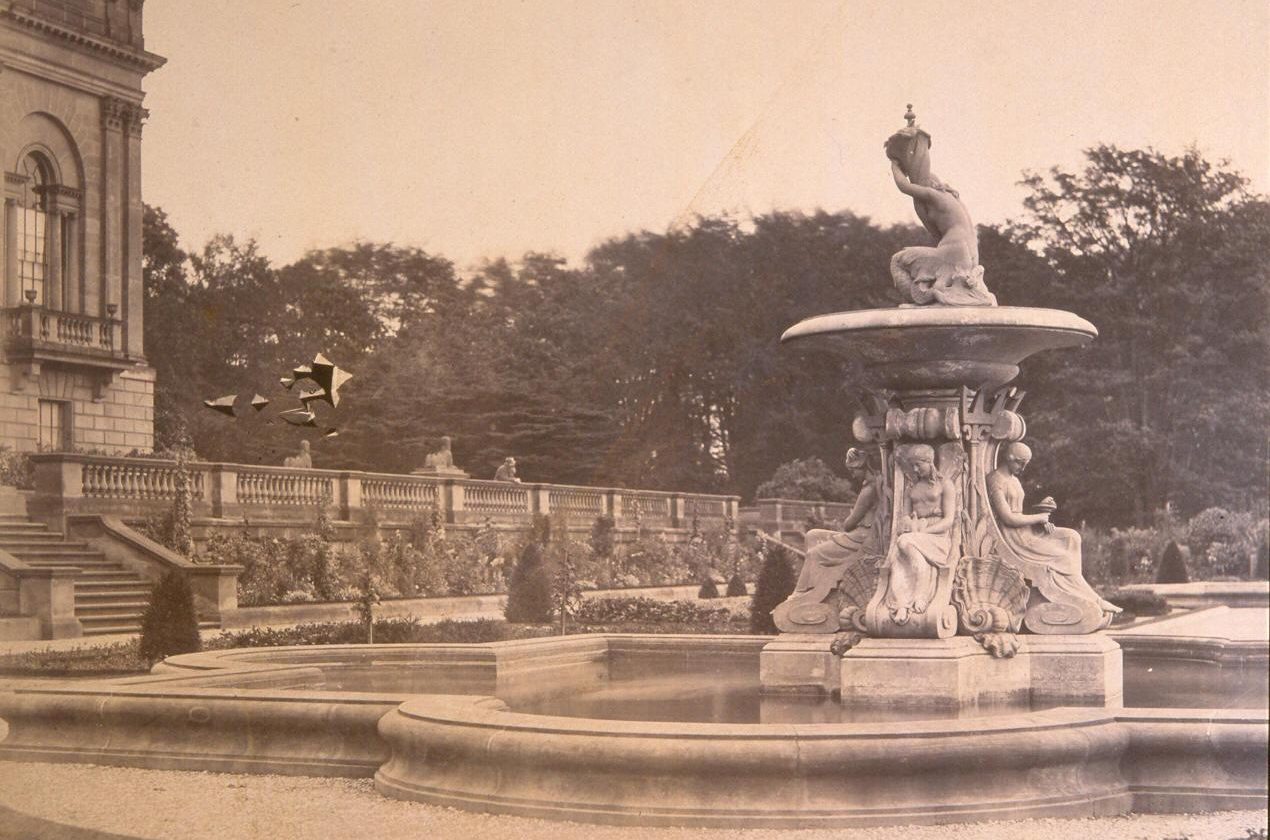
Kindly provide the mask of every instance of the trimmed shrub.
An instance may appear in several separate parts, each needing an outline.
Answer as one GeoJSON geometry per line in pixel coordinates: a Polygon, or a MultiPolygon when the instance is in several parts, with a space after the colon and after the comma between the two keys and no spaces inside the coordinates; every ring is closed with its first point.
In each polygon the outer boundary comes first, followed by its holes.
{"type": "Polygon", "coordinates": [[[143,613],[140,644],[140,656],[152,664],[170,655],[199,651],[201,646],[192,592],[185,577],[174,572],[167,572],[152,590],[149,603],[143,613]]]}
{"type": "Polygon", "coordinates": [[[597,559],[607,561],[611,559],[616,546],[615,539],[616,523],[613,517],[605,515],[596,518],[592,525],[589,543],[593,553],[597,559]]]}
{"type": "MultiPolygon", "coordinates": [[[[375,641],[382,644],[409,643],[480,643],[545,636],[551,633],[550,628],[513,625],[501,620],[485,619],[466,621],[448,619],[432,624],[421,624],[417,617],[375,619],[373,626],[375,641]]],[[[254,627],[239,631],[227,631],[208,642],[209,649],[362,643],[367,635],[365,624],[359,621],[309,623],[285,628],[254,627]]]]}
{"type": "Polygon", "coordinates": [[[645,597],[624,598],[594,598],[583,601],[576,615],[576,624],[581,625],[605,625],[635,623],[640,624],[688,624],[708,626],[727,624],[731,619],[731,612],[725,607],[707,607],[690,600],[660,601],[645,597]]]}
{"type": "Polygon", "coordinates": [[[732,575],[728,581],[726,592],[726,597],[736,597],[748,595],[748,590],[745,582],[739,573],[732,575]]]}
{"type": "Polygon", "coordinates": [[[702,583],[698,591],[698,599],[716,599],[720,597],[719,589],[714,580],[710,578],[706,578],[702,583]]]}
{"type": "Polygon", "coordinates": [[[552,595],[552,576],[548,567],[546,553],[551,537],[551,523],[547,517],[535,514],[528,538],[521,551],[509,583],[507,605],[504,612],[507,621],[518,623],[538,623],[550,621],[553,612],[552,595]]]}
{"type": "Polygon", "coordinates": [[[813,457],[806,459],[796,459],[778,466],[771,479],[759,485],[756,491],[756,498],[782,498],[799,500],[849,502],[855,498],[855,490],[850,481],[837,475],[819,458],[813,457]]]}
{"type": "Polygon", "coordinates": [[[1175,542],[1170,541],[1162,553],[1156,577],[1156,583],[1188,583],[1189,579],[1185,560],[1182,554],[1180,546],[1175,542]]]}
{"type": "Polygon", "coordinates": [[[774,635],[778,632],[771,616],[771,611],[791,594],[796,584],[796,577],[786,549],[778,546],[765,546],[760,550],[765,554],[765,558],[757,579],[751,602],[750,628],[753,633],[774,635]]]}
{"type": "Polygon", "coordinates": [[[1105,599],[1121,608],[1127,613],[1131,613],[1138,616],[1151,616],[1168,614],[1170,608],[1165,598],[1155,593],[1147,591],[1128,590],[1112,592],[1105,599]]]}

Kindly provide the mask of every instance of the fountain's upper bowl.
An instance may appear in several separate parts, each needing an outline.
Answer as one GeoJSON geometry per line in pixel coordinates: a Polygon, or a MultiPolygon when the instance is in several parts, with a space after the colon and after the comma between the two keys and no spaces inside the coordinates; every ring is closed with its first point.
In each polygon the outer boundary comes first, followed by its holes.
{"type": "Polygon", "coordinates": [[[814,349],[821,349],[860,359],[870,385],[900,389],[926,389],[999,387],[1016,377],[1020,361],[1040,351],[1083,346],[1098,335],[1094,325],[1073,313],[1061,310],[1021,307],[910,307],[830,313],[805,319],[786,330],[781,340],[814,349]]]}

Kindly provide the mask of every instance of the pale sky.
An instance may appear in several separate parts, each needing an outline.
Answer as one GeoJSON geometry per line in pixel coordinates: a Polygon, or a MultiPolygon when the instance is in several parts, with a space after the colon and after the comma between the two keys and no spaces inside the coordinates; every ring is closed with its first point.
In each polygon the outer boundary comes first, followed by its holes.
{"type": "Polygon", "coordinates": [[[881,146],[912,102],[920,125],[933,135],[932,169],[958,189],[977,222],[1000,222],[1021,212],[1021,171],[1080,164],[1082,149],[1100,141],[1179,154],[1192,143],[1212,159],[1227,158],[1263,192],[1270,191],[1270,5],[1261,0],[1115,0],[1098,2],[999,0],[383,0],[156,0],[145,5],[146,47],[170,60],[146,81],[148,118],[143,150],[143,199],[166,210],[188,250],[220,231],[257,239],[268,257],[285,264],[310,249],[366,240],[417,245],[468,268],[483,259],[549,250],[576,262],[595,244],[636,229],[662,230],[697,213],[757,214],[773,210],[851,209],[881,222],[914,221],[910,204],[895,190],[881,146]]]}

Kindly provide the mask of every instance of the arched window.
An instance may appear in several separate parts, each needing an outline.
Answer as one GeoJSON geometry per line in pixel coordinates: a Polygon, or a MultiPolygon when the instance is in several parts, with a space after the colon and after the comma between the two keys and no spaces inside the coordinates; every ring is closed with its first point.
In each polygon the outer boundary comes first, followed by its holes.
{"type": "Polygon", "coordinates": [[[49,219],[48,190],[53,181],[48,163],[35,153],[29,153],[23,157],[19,174],[25,177],[17,208],[17,248],[19,288],[25,299],[30,299],[30,290],[35,292],[34,303],[43,305],[46,299],[45,281],[48,276],[49,219]]]}

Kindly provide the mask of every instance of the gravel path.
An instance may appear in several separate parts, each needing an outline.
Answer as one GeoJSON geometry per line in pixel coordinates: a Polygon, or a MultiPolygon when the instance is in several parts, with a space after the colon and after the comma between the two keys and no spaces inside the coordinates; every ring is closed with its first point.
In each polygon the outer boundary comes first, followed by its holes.
{"type": "Polygon", "coordinates": [[[110,768],[85,765],[0,762],[0,838],[99,840],[119,835],[156,840],[311,840],[385,840],[514,838],[518,840],[625,840],[636,837],[663,840],[718,840],[738,836],[753,840],[966,840],[970,838],[1142,840],[1246,840],[1251,836],[1265,837],[1266,811],[1243,811],[1190,815],[1144,815],[1091,819],[1048,819],[959,825],[804,831],[619,828],[480,814],[387,799],[374,792],[371,781],[110,768]],[[79,827],[88,831],[42,829],[39,823],[5,811],[79,827]]]}

